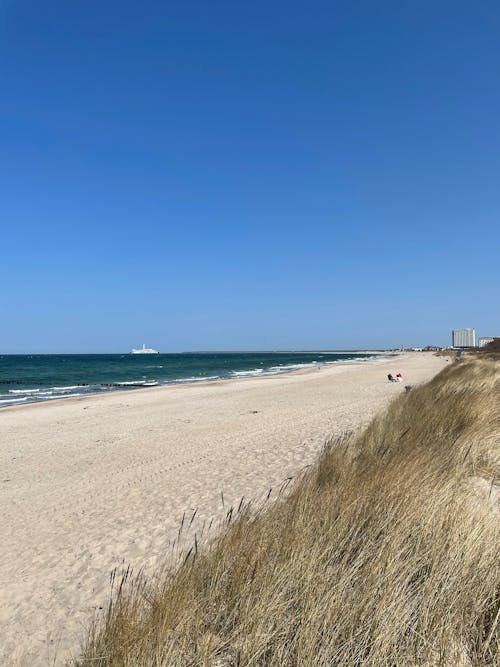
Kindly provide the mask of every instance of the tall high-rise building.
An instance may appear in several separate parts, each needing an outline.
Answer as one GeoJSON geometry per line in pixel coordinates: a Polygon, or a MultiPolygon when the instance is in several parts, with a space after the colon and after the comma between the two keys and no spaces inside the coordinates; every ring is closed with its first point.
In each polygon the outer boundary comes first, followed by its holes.
{"type": "Polygon", "coordinates": [[[466,348],[475,347],[475,328],[462,328],[464,329],[452,330],[452,343],[453,347],[460,348],[466,348]]]}

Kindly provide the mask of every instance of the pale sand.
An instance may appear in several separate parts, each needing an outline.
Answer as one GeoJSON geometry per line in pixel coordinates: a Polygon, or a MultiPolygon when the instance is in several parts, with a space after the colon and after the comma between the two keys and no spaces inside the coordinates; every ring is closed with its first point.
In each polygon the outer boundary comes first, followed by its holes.
{"type": "Polygon", "coordinates": [[[414,384],[429,379],[447,363],[445,359],[422,352],[391,359],[324,367],[320,371],[261,378],[123,392],[0,410],[0,488],[2,535],[0,549],[0,665],[29,665],[61,664],[68,651],[77,651],[92,613],[107,597],[110,571],[124,562],[148,569],[164,560],[184,512],[199,510],[192,528],[200,529],[203,519],[222,516],[221,489],[228,505],[242,498],[258,498],[314,460],[329,435],[360,427],[404,389],[404,384],[414,384]],[[386,374],[401,371],[405,377],[403,384],[388,384],[386,374]]]}

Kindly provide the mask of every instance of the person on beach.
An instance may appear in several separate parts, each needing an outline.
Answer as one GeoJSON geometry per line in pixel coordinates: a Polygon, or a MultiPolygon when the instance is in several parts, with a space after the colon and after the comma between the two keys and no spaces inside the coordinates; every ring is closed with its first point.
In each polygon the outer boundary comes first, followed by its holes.
{"type": "Polygon", "coordinates": [[[397,382],[396,378],[393,377],[392,374],[389,373],[387,376],[389,382],[397,382]]]}
{"type": "Polygon", "coordinates": [[[396,376],[396,378],[398,382],[402,382],[403,381],[403,377],[400,371],[396,376]]]}

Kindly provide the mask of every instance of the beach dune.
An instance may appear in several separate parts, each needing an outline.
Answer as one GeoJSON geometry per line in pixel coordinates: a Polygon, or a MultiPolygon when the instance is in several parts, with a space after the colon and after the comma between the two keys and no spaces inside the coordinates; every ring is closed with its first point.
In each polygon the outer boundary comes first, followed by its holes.
{"type": "Polygon", "coordinates": [[[92,614],[107,601],[110,571],[129,563],[148,572],[167,559],[184,513],[190,517],[196,512],[190,531],[201,531],[211,519],[220,519],[231,504],[238,503],[241,497],[258,499],[312,462],[329,436],[363,426],[408,384],[427,381],[448,362],[429,353],[408,353],[401,356],[333,366],[285,375],[115,393],[2,409],[0,413],[0,492],[2,512],[2,539],[0,545],[0,664],[31,666],[63,663],[70,653],[76,654],[92,614]],[[385,375],[402,371],[404,384],[389,384],[385,375]]]}

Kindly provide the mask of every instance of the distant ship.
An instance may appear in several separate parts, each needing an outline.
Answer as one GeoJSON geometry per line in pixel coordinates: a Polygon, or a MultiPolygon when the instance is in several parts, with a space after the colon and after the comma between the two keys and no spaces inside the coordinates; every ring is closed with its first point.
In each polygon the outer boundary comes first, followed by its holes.
{"type": "Polygon", "coordinates": [[[156,350],[151,348],[147,348],[145,344],[144,343],[141,349],[132,349],[129,354],[159,354],[159,351],[156,350]]]}

